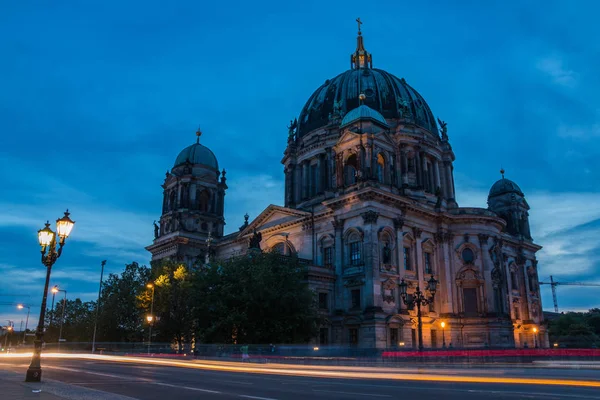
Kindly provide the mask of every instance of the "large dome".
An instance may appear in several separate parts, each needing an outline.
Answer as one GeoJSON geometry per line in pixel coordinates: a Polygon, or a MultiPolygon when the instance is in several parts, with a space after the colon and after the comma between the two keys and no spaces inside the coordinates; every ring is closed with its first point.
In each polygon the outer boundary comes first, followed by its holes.
{"type": "Polygon", "coordinates": [[[174,164],[174,167],[190,162],[192,164],[201,164],[213,168],[218,171],[218,163],[216,158],[213,152],[204,145],[196,143],[187,147],[180,152],[174,164]]]}
{"type": "Polygon", "coordinates": [[[342,117],[347,113],[359,106],[359,94],[364,93],[366,97],[363,103],[381,114],[387,119],[404,119],[424,128],[437,135],[438,131],[434,117],[429,107],[421,95],[407,83],[404,79],[400,79],[384,70],[363,67],[349,70],[327,81],[313,93],[302,110],[298,122],[298,135],[302,136],[311,131],[327,125],[329,121],[330,115],[334,113],[334,106],[338,109],[342,117]]]}
{"type": "Polygon", "coordinates": [[[510,180],[503,177],[503,178],[494,183],[491,188],[488,197],[492,197],[497,196],[508,193],[515,193],[521,196],[524,196],[519,186],[514,182],[510,180]]]}

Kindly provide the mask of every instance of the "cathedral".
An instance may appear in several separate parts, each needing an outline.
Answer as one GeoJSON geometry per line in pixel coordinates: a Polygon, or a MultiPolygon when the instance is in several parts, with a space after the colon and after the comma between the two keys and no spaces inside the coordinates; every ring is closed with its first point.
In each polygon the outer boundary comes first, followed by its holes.
{"type": "Polygon", "coordinates": [[[487,208],[459,207],[456,198],[453,175],[454,155],[444,120],[436,119],[422,96],[404,80],[373,66],[372,56],[365,48],[359,22],[356,51],[350,55],[350,69],[328,80],[313,92],[298,117],[290,123],[283,159],[285,178],[285,205],[270,205],[251,222],[246,214],[244,223],[236,232],[225,235],[224,204],[227,187],[225,170],[221,170],[212,151],[200,143],[200,130],[196,142],[182,150],[164,179],[162,213],[149,251],[153,261],[170,258],[192,265],[212,257],[221,259],[245,254],[252,247],[296,257],[306,266],[309,285],[316,293],[323,322],[314,344],[379,348],[499,348],[548,347],[548,336],[543,319],[536,254],[542,248],[532,241],[528,219],[529,206],[519,186],[503,176],[490,188],[487,208]],[[421,305],[422,335],[418,335],[418,307],[410,304],[419,290],[427,300],[421,305]],[[434,291],[430,281],[438,281],[434,291]]]}

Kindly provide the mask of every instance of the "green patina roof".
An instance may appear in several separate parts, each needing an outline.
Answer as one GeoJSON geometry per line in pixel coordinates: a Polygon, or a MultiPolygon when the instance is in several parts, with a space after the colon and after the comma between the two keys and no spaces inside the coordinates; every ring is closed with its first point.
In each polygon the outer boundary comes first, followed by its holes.
{"type": "Polygon", "coordinates": [[[360,106],[352,110],[345,115],[342,121],[341,126],[347,125],[359,120],[372,120],[384,125],[384,126],[388,126],[388,125],[384,117],[377,111],[365,105],[360,105],[360,106]]]}

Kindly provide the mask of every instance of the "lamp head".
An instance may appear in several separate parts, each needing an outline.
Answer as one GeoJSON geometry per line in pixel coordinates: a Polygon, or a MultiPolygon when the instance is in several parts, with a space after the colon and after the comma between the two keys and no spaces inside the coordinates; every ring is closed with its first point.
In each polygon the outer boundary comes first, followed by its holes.
{"type": "Polygon", "coordinates": [[[153,283],[149,283],[145,286],[150,289],[154,288],[154,284],[153,283]]]}
{"type": "Polygon", "coordinates": [[[64,216],[56,221],[57,229],[58,236],[62,239],[66,239],[70,234],[73,228],[75,222],[70,219],[69,216],[70,214],[67,209],[64,214],[64,216]]]}
{"type": "Polygon", "coordinates": [[[153,317],[152,315],[148,315],[146,318],[148,322],[152,322],[153,321],[153,317]]]}
{"type": "Polygon", "coordinates": [[[18,304],[17,307],[18,309],[22,309],[25,307],[21,304],[18,304]]]}
{"type": "Polygon", "coordinates": [[[446,324],[446,323],[442,321],[440,324],[442,328],[445,328],[446,324]]]}
{"type": "Polygon", "coordinates": [[[534,333],[537,333],[538,330],[537,327],[534,327],[533,330],[534,333]]]}
{"type": "Polygon", "coordinates": [[[404,280],[405,279],[401,279],[401,281],[399,285],[399,289],[400,295],[404,297],[407,293],[407,289],[408,285],[404,280]]]}
{"type": "Polygon", "coordinates": [[[430,293],[432,297],[435,296],[436,290],[437,292],[437,286],[438,282],[432,275],[428,282],[427,289],[430,293]]]}
{"type": "Polygon", "coordinates": [[[50,225],[48,221],[47,221],[44,228],[38,231],[38,239],[39,243],[42,248],[49,246],[54,238],[55,233],[50,229],[50,225]]]}
{"type": "Polygon", "coordinates": [[[51,292],[55,294],[59,292],[58,286],[55,285],[51,290],[51,292]]]}

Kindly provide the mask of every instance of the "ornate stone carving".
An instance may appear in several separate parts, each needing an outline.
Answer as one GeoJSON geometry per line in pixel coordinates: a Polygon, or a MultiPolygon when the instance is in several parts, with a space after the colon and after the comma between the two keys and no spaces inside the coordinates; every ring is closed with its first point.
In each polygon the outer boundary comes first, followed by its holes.
{"type": "Polygon", "coordinates": [[[444,235],[444,241],[451,243],[454,239],[454,233],[450,232],[445,232],[444,235]]]}
{"type": "Polygon", "coordinates": [[[500,269],[501,268],[496,267],[492,270],[491,274],[493,285],[494,288],[498,288],[501,286],[502,280],[502,273],[500,269]]]}
{"type": "Polygon", "coordinates": [[[365,282],[364,278],[351,278],[344,281],[344,285],[345,287],[362,286],[365,282]]]}
{"type": "Polygon", "coordinates": [[[467,233],[465,233],[464,236],[464,242],[467,243],[469,242],[470,238],[469,234],[467,233]]]}
{"type": "Polygon", "coordinates": [[[524,266],[527,260],[524,254],[523,253],[519,253],[516,257],[515,259],[515,263],[520,266],[524,266]]]}
{"type": "Polygon", "coordinates": [[[154,237],[156,240],[159,236],[159,227],[156,221],[156,219],[153,223],[154,227],[154,237]]]}
{"type": "Polygon", "coordinates": [[[335,230],[343,230],[344,224],[344,220],[337,218],[339,217],[334,217],[332,221],[331,222],[335,230]]]}
{"type": "Polygon", "coordinates": [[[487,245],[489,237],[489,235],[487,234],[478,234],[478,237],[481,245],[487,245]]]}
{"type": "Polygon", "coordinates": [[[420,238],[422,234],[422,229],[416,227],[412,227],[413,235],[416,239],[420,238]]]}
{"type": "Polygon", "coordinates": [[[379,213],[371,210],[360,215],[364,218],[363,219],[364,223],[369,224],[369,223],[373,224],[376,223],[379,216],[379,213]]]}
{"type": "Polygon", "coordinates": [[[405,221],[404,217],[400,216],[396,218],[395,217],[393,221],[395,229],[400,230],[404,225],[405,221]]]}
{"type": "Polygon", "coordinates": [[[387,264],[391,263],[391,249],[388,242],[386,242],[385,245],[382,250],[382,260],[383,264],[387,264]]]}

